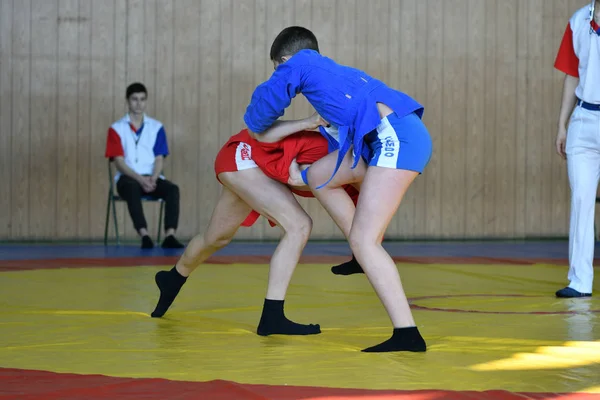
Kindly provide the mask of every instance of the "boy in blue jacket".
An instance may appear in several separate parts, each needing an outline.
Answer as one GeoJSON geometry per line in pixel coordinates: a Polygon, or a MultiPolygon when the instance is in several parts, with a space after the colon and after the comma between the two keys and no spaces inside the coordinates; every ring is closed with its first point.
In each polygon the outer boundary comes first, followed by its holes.
{"type": "Polygon", "coordinates": [[[280,123],[279,119],[298,93],[302,93],[330,127],[321,129],[321,133],[335,146],[330,146],[334,151],[301,172],[301,180],[306,183],[346,236],[353,252],[387,311],[394,328],[392,337],[383,343],[363,350],[367,352],[411,351],[426,351],[426,344],[415,324],[395,263],[382,246],[382,238],[407,189],[428,163],[432,152],[431,138],[421,119],[424,108],[410,97],[357,69],[341,65],[320,54],[316,37],[306,28],[294,26],[284,29],[274,40],[270,53],[275,69],[271,77],[255,89],[244,117],[246,125],[258,141],[271,142],[283,139],[287,133],[275,135],[263,132],[280,123]],[[356,208],[342,186],[346,184],[360,184],[361,195],[356,208]]]}

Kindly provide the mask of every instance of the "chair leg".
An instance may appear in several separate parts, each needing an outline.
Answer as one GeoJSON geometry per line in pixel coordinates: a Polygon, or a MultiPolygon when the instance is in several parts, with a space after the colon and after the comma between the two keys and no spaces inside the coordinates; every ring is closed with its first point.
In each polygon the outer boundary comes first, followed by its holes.
{"type": "Polygon", "coordinates": [[[107,246],[108,242],[108,231],[110,215],[111,200],[111,196],[109,192],[109,194],[107,204],[107,209],[105,222],[104,241],[104,245],[107,246]]]}
{"type": "Polygon", "coordinates": [[[116,209],[116,203],[113,198],[112,200],[113,218],[115,230],[116,238],[117,245],[120,245],[120,240],[118,228],[117,218],[116,209]]]}
{"type": "Polygon", "coordinates": [[[164,210],[164,201],[163,201],[161,202],[160,202],[159,221],[158,225],[157,244],[160,244],[161,235],[162,231],[162,227],[164,210]]]}

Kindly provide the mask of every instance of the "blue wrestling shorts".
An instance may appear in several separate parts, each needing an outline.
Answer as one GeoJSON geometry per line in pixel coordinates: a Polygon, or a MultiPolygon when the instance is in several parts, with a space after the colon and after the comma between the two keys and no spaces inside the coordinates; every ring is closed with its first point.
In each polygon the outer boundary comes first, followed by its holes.
{"type": "Polygon", "coordinates": [[[421,119],[414,112],[403,117],[399,117],[393,113],[382,119],[377,129],[365,135],[362,156],[368,166],[374,166],[407,170],[422,173],[432,156],[432,141],[428,131],[421,119]]]}

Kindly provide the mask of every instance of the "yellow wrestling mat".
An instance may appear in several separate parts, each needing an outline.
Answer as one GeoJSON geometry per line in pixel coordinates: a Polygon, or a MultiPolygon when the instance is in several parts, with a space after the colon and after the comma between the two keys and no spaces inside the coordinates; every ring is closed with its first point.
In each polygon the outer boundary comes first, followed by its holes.
{"type": "Polygon", "coordinates": [[[334,276],[327,265],[300,265],[295,272],[286,302],[286,315],[297,323],[320,323],[323,334],[300,337],[279,336],[261,337],[255,334],[266,288],[268,265],[204,265],[189,279],[169,312],[161,320],[148,317],[159,296],[153,279],[158,267],[88,268],[48,269],[2,272],[0,282],[0,367],[69,373],[195,381],[224,380],[247,384],[314,386],[330,388],[481,391],[600,393],[600,363],[599,298],[556,299],[553,292],[564,285],[567,268],[548,265],[446,265],[400,264],[399,269],[420,330],[429,345],[426,353],[363,354],[360,349],[379,343],[391,336],[391,324],[364,275],[334,276]]]}

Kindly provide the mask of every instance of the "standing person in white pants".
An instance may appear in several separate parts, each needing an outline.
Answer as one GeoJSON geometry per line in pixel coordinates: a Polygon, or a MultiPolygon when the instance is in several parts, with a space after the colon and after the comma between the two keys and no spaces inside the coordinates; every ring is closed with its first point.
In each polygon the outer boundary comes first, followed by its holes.
{"type": "Polygon", "coordinates": [[[595,201],[600,173],[600,0],[594,0],[588,5],[578,10],[571,18],[565,32],[554,67],[566,74],[564,82],[563,93],[556,143],[556,151],[567,160],[568,175],[572,192],[569,240],[569,259],[570,267],[568,275],[569,285],[557,291],[556,296],[561,298],[588,297],[592,295],[593,279],[594,239],[594,221],[595,201]]]}

